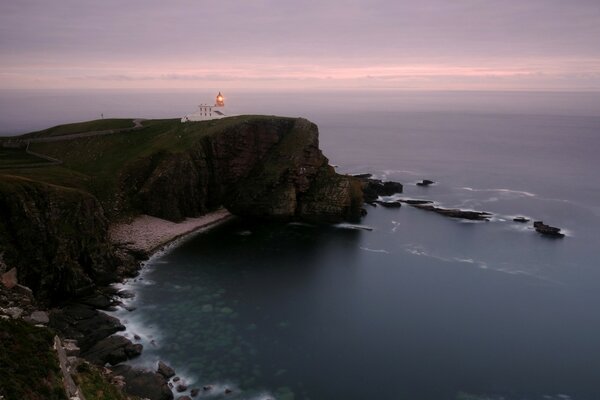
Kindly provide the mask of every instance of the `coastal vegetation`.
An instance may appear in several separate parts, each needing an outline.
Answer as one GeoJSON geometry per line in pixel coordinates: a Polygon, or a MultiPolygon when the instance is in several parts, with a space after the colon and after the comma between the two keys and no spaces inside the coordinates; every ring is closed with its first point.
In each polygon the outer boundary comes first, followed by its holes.
{"type": "Polygon", "coordinates": [[[0,398],[11,399],[54,400],[67,400],[63,387],[56,354],[52,348],[54,334],[48,330],[33,326],[23,321],[0,319],[0,398]]]}

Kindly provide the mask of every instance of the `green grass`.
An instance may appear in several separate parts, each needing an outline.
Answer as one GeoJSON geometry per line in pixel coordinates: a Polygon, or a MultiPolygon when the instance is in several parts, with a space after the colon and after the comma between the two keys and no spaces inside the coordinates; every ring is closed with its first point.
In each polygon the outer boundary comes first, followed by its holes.
{"type": "MultiPolygon", "coordinates": [[[[240,116],[208,121],[180,123],[180,119],[146,120],[141,129],[113,134],[79,138],[65,141],[31,143],[29,150],[62,160],[64,164],[36,168],[0,169],[0,178],[4,175],[21,176],[32,180],[85,190],[97,197],[104,206],[109,218],[116,216],[112,214],[115,202],[120,203],[120,208],[115,210],[116,214],[135,212],[135,205],[119,202],[117,196],[123,191],[117,186],[122,182],[122,178],[136,162],[151,158],[157,161],[168,155],[186,152],[195,147],[199,142],[226,130],[234,129],[246,123],[253,123],[282,117],[262,116],[240,116]]],[[[55,127],[45,131],[64,132],[79,130],[81,126],[97,127],[96,123],[103,123],[108,120],[101,120],[55,127]]],[[[279,176],[280,170],[272,175],[279,176]]]]}
{"type": "Polygon", "coordinates": [[[87,400],[127,400],[128,398],[116,387],[109,383],[98,369],[90,364],[85,363],[79,365],[77,369],[77,374],[75,378],[77,384],[80,388],[87,400]]]}
{"type": "Polygon", "coordinates": [[[44,130],[33,132],[20,136],[20,138],[29,138],[46,137],[59,136],[80,133],[95,131],[130,128],[134,126],[133,119],[101,119],[99,120],[95,120],[55,126],[44,130]]]}
{"type": "Polygon", "coordinates": [[[48,161],[38,157],[26,153],[24,149],[2,148],[0,146],[0,168],[12,168],[10,167],[26,164],[34,164],[47,163],[48,161]]]}
{"type": "Polygon", "coordinates": [[[85,190],[89,190],[91,183],[91,178],[85,175],[61,166],[52,165],[50,166],[39,168],[24,168],[4,169],[0,170],[0,183],[13,177],[22,177],[36,181],[48,183],[55,185],[75,188],[85,190]]]}
{"type": "Polygon", "coordinates": [[[242,116],[217,120],[181,123],[179,119],[155,120],[145,121],[143,129],[110,135],[97,136],[59,142],[37,143],[31,143],[30,150],[59,159],[64,162],[63,166],[75,172],[91,178],[92,184],[89,188],[101,201],[106,200],[115,192],[115,188],[119,173],[123,171],[127,165],[143,158],[160,153],[178,153],[188,150],[201,139],[215,134],[243,122],[270,117],[254,116],[242,116]]]}
{"type": "Polygon", "coordinates": [[[34,327],[20,320],[6,320],[0,319],[0,395],[7,399],[52,400],[67,400],[62,381],[57,356],[52,348],[53,342],[53,334],[47,329],[34,327]]]}

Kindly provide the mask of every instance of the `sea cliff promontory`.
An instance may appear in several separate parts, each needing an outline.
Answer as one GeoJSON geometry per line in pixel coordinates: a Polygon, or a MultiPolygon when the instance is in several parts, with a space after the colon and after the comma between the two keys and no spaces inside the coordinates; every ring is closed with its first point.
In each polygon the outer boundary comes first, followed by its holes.
{"type": "MultiPolygon", "coordinates": [[[[171,221],[181,221],[188,217],[197,217],[222,207],[239,216],[272,219],[335,222],[359,217],[363,199],[360,181],[353,177],[337,174],[319,148],[317,126],[306,119],[263,116],[242,116],[227,119],[183,124],[176,120],[146,120],[131,128],[115,130],[110,134],[103,134],[102,120],[63,126],[14,138],[3,151],[9,155],[0,169],[0,251],[7,268],[17,268],[20,282],[31,288],[40,301],[51,304],[88,291],[98,284],[104,284],[116,279],[123,260],[109,239],[109,227],[145,214],[171,221]],[[24,160],[11,166],[10,156],[24,160]],[[40,154],[60,163],[34,158],[40,154]],[[81,135],[87,130],[99,133],[81,135]]],[[[105,121],[111,129],[120,124],[134,125],[126,121],[105,121]]]]}
{"type": "Polygon", "coordinates": [[[72,396],[82,391],[93,398],[96,393],[113,393],[113,398],[126,398],[109,381],[116,379],[117,386],[125,385],[125,392],[160,399],[173,398],[164,377],[154,372],[126,371],[116,374],[127,377],[120,384],[115,376],[91,365],[116,364],[139,353],[142,347],[120,336],[110,336],[124,328],[118,320],[98,310],[108,310],[120,301],[107,285],[137,272],[140,259],[148,255],[155,247],[197,227],[228,218],[231,214],[242,217],[291,221],[336,222],[360,218],[364,182],[350,176],[337,174],[319,148],[317,126],[306,119],[265,116],[241,116],[212,121],[182,123],[178,120],[100,120],[59,126],[42,131],[0,140],[0,317],[15,320],[13,324],[4,321],[0,331],[4,342],[15,341],[13,348],[26,348],[33,338],[39,341],[53,371],[25,367],[31,364],[31,359],[7,350],[13,368],[0,382],[3,389],[0,394],[25,398],[39,398],[33,392],[52,391],[57,399],[66,398],[59,387],[61,367],[66,393],[72,396]],[[138,249],[132,245],[131,233],[154,226],[160,228],[138,249]],[[60,356],[65,352],[72,355],[80,354],[92,364],[65,365],[60,356]],[[75,339],[78,347],[69,351],[70,341],[53,340],[56,353],[50,348],[52,331],[64,339],[75,339]],[[52,330],[32,330],[23,323],[48,325],[52,330]],[[38,383],[45,388],[31,390],[38,383]]]}

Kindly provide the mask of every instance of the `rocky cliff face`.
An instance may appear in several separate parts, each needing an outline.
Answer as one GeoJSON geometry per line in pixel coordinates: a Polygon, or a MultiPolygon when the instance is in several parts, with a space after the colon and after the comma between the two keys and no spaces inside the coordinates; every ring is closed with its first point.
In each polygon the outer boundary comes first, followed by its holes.
{"type": "Polygon", "coordinates": [[[326,222],[358,217],[362,203],[362,193],[359,182],[353,178],[336,174],[318,147],[318,130],[315,124],[303,119],[272,118],[248,119],[242,123],[228,127],[218,134],[203,138],[188,150],[181,153],[157,153],[130,165],[122,174],[120,187],[134,207],[147,214],[171,220],[180,220],[188,216],[195,216],[222,205],[237,215],[254,217],[315,220],[326,222]]]}
{"type": "Polygon", "coordinates": [[[106,283],[111,279],[115,264],[111,246],[108,241],[107,233],[108,223],[103,214],[102,207],[92,195],[78,190],[32,181],[24,178],[4,176],[0,182],[0,250],[6,265],[17,268],[19,282],[31,288],[39,300],[48,302],[80,293],[95,283],[106,283]]]}

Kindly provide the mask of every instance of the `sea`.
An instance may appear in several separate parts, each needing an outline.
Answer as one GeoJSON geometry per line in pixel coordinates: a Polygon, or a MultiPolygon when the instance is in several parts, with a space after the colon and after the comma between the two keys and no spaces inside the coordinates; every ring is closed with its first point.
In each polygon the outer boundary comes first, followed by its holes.
{"type": "MultiPolygon", "coordinates": [[[[237,114],[269,114],[306,117],[319,125],[321,149],[340,173],[372,173],[376,178],[404,183],[404,193],[383,199],[428,199],[443,207],[492,212],[489,222],[460,221],[405,205],[398,209],[365,206],[368,213],[358,224],[322,224],[254,222],[238,218],[211,230],[182,238],[147,260],[139,277],[120,285],[136,294],[114,313],[127,327],[126,336],[145,345],[142,356],[128,363],[155,369],[158,359],[171,365],[188,388],[200,388],[200,399],[351,400],[600,400],[600,93],[540,92],[422,92],[395,90],[260,92],[223,91],[228,108],[237,114]],[[531,224],[512,221],[518,215],[562,228],[566,236],[558,240],[536,233],[531,224]],[[427,188],[415,184],[424,178],[437,182],[427,188]]],[[[217,91],[28,91],[0,93],[0,133],[15,134],[63,123],[105,117],[167,118],[192,112],[197,104],[210,101],[217,91]]]]}

